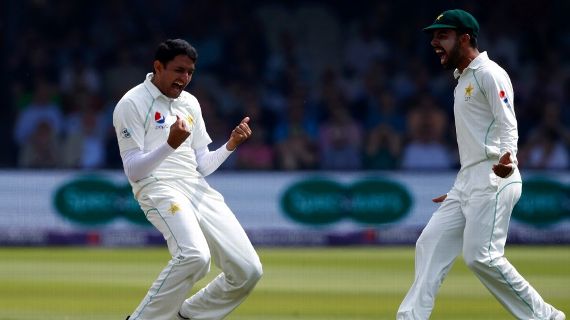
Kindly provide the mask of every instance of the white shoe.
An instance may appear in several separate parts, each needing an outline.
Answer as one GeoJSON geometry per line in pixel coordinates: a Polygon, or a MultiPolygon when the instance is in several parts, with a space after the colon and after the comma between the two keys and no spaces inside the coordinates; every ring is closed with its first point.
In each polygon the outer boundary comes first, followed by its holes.
{"type": "Polygon", "coordinates": [[[566,320],[566,316],[565,316],[564,312],[560,311],[561,310],[554,309],[554,310],[551,314],[550,320],[566,320]]]}

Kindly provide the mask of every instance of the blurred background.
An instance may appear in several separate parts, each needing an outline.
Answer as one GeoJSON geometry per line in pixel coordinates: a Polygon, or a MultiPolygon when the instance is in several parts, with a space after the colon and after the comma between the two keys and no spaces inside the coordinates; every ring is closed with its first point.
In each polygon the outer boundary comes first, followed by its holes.
{"type": "Polygon", "coordinates": [[[452,110],[454,80],[451,73],[442,69],[429,44],[430,37],[420,31],[445,9],[461,7],[473,13],[481,25],[480,48],[508,71],[515,88],[515,106],[519,123],[520,143],[519,160],[523,169],[567,170],[569,166],[570,78],[570,25],[565,18],[569,8],[568,1],[358,1],[288,1],[283,3],[263,1],[92,1],[4,0],[2,14],[2,90],[5,124],[0,128],[3,141],[0,166],[11,169],[95,169],[122,168],[111,118],[116,101],[131,87],[143,81],[146,73],[152,71],[152,61],[157,44],[168,38],[184,38],[195,46],[199,53],[198,70],[188,90],[199,98],[215,148],[227,139],[229,131],[245,114],[252,118],[254,138],[226,163],[223,169],[236,171],[357,170],[438,170],[457,169],[458,165],[452,110]]]}
{"type": "Polygon", "coordinates": [[[113,108],[125,92],[142,81],[151,70],[156,45],[168,38],[186,38],[199,52],[197,71],[187,90],[198,97],[214,149],[226,142],[232,127],[247,115],[256,134],[242,146],[208,180],[223,194],[255,242],[272,244],[291,243],[327,244],[334,243],[413,243],[435,208],[430,199],[449,190],[459,166],[453,115],[453,72],[443,69],[429,44],[431,37],[420,31],[444,10],[457,7],[471,11],[481,24],[479,47],[507,70],[513,83],[520,138],[518,158],[525,180],[525,192],[516,212],[510,240],[524,242],[570,242],[570,204],[568,188],[570,159],[570,25],[565,17],[570,8],[569,1],[429,1],[289,1],[285,3],[262,1],[189,1],[175,0],[91,1],[4,0],[1,25],[3,46],[1,52],[4,125],[0,126],[3,150],[0,154],[0,165],[4,183],[0,195],[6,214],[4,243],[28,242],[16,230],[27,230],[34,235],[30,243],[105,242],[102,231],[119,230],[125,235],[140,229],[160,240],[142,216],[125,179],[112,122],[113,108]]]}
{"type": "MultiPolygon", "coordinates": [[[[481,24],[479,47],[508,72],[513,83],[520,138],[518,158],[524,179],[523,195],[513,213],[509,239],[514,264],[549,301],[569,313],[570,215],[570,1],[343,1],[314,1],[128,0],[98,1],[2,0],[0,14],[0,48],[2,112],[0,172],[0,319],[122,319],[136,306],[168,258],[163,238],[146,220],[134,198],[124,174],[112,122],[112,110],[125,91],[142,82],[151,69],[156,45],[168,38],[184,38],[198,49],[197,71],[187,89],[198,98],[215,149],[225,143],[233,127],[247,114],[255,134],[206,180],[223,195],[259,251],[265,267],[265,276],[252,296],[230,319],[273,320],[391,319],[413,278],[413,244],[436,208],[430,199],[450,190],[459,166],[452,110],[455,81],[450,70],[443,70],[429,43],[430,37],[420,31],[446,9],[461,8],[470,11],[481,24]]],[[[460,262],[442,289],[434,315],[437,319],[505,319],[510,317],[460,262]]]]}

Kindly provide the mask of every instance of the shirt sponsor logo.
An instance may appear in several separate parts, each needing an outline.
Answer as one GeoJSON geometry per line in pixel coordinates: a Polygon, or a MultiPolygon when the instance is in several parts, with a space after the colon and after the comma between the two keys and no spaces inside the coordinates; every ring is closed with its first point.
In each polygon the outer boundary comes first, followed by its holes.
{"type": "Polygon", "coordinates": [[[156,124],[155,129],[163,129],[168,128],[168,125],[165,124],[166,118],[164,115],[157,111],[154,116],[155,122],[156,124]]]}
{"type": "Polygon", "coordinates": [[[165,117],[159,112],[155,112],[155,117],[154,115],[155,121],[156,123],[160,124],[164,124],[165,120],[165,117]]]}

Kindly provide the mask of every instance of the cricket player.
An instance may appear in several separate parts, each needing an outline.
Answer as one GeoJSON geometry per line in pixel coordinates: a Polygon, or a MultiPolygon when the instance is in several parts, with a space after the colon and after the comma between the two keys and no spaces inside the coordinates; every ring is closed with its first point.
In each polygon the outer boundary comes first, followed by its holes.
{"type": "Polygon", "coordinates": [[[223,319],[247,297],[262,275],[262,268],[258,256],[240,224],[219,193],[209,186],[204,177],[215,171],[232,152],[252,134],[247,116],[233,130],[226,144],[214,151],[209,151],[208,146],[212,141],[206,130],[199,103],[195,97],[184,90],[192,78],[197,60],[197,50],[184,40],[176,39],[161,43],[156,52],[153,73],[149,73],[144,81],[126,93],[118,103],[114,111],[113,120],[125,172],[146,218],[163,234],[172,258],[153,283],[146,296],[127,320],[164,320],[181,319],[204,320],[223,319]],[[185,300],[189,291],[195,283],[209,272],[211,258],[222,271],[213,281],[190,298],[185,300]]]}
{"type": "Polygon", "coordinates": [[[439,15],[432,24],[423,30],[432,34],[431,44],[445,69],[455,69],[454,75],[458,82],[454,92],[454,114],[461,167],[453,186],[447,194],[432,200],[440,205],[416,242],[415,281],[397,311],[397,319],[429,319],[437,292],[457,256],[461,253],[467,265],[483,284],[516,319],[564,320],[566,315],[544,301],[537,291],[523,278],[504,256],[504,249],[511,212],[521,195],[522,181],[517,165],[517,149],[518,133],[515,115],[513,90],[508,74],[498,65],[487,57],[487,52],[478,52],[477,41],[480,26],[471,14],[462,10],[448,10],[439,15]]]}

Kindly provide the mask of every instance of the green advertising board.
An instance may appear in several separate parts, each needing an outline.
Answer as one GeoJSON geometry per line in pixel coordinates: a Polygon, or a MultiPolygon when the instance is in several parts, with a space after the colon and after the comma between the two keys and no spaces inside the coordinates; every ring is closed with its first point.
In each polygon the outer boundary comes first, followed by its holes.
{"type": "Polygon", "coordinates": [[[570,217],[570,189],[562,183],[544,178],[534,178],[523,182],[523,191],[520,199],[513,211],[513,218],[519,221],[536,226],[541,227],[549,226],[566,218],[570,217]]]}
{"type": "Polygon", "coordinates": [[[346,186],[334,181],[323,178],[312,178],[297,182],[286,189],[281,198],[281,207],[287,216],[300,223],[312,225],[321,225],[334,223],[346,218],[365,224],[383,224],[395,222],[407,215],[412,205],[412,197],[404,186],[396,182],[385,179],[375,178],[363,179],[346,186]]]}
{"type": "Polygon", "coordinates": [[[123,217],[132,222],[141,225],[151,225],[148,221],[133,196],[130,186],[127,184],[117,185],[110,181],[100,177],[90,177],[81,177],[65,183],[56,190],[54,196],[54,205],[56,209],[61,215],[74,222],[85,225],[98,225],[105,224],[119,217],[123,217]]]}

